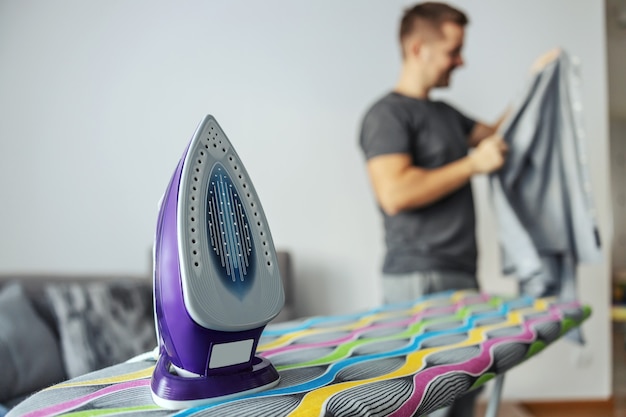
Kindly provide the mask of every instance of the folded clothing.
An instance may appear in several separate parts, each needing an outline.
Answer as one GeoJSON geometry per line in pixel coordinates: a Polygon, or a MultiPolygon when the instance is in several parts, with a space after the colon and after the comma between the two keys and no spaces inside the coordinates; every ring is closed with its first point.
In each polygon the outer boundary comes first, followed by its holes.
{"type": "Polygon", "coordinates": [[[58,346],[58,342],[52,331],[35,311],[29,300],[24,293],[22,286],[16,282],[3,287],[0,291],[0,356],[3,360],[3,369],[0,375],[0,402],[4,403],[21,396],[59,382],[65,379],[62,356],[58,346]]]}
{"type": "Polygon", "coordinates": [[[124,361],[153,348],[156,342],[152,305],[152,285],[143,281],[126,281],[106,283],[101,282],[85,283],[51,284],[46,286],[45,291],[56,318],[64,366],[69,379],[124,361]]]}

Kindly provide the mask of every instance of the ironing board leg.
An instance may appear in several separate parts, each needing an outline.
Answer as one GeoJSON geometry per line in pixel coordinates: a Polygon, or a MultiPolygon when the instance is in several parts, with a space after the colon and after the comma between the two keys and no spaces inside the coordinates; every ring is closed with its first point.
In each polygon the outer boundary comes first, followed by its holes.
{"type": "Polygon", "coordinates": [[[497,417],[499,407],[501,398],[502,391],[504,380],[504,374],[502,374],[495,377],[495,385],[490,399],[489,400],[487,409],[484,417],[497,417]]]}

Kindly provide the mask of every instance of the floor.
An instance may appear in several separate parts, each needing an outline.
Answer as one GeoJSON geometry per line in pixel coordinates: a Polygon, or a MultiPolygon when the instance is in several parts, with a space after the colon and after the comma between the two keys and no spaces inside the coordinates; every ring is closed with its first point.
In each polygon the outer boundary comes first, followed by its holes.
{"type": "MultiPolygon", "coordinates": [[[[613,330],[613,400],[609,402],[559,403],[537,403],[521,405],[517,404],[504,403],[499,407],[498,417],[626,417],[626,323],[613,323],[613,330]]],[[[485,404],[478,404],[475,414],[476,417],[481,417],[485,415],[485,404]]]]}

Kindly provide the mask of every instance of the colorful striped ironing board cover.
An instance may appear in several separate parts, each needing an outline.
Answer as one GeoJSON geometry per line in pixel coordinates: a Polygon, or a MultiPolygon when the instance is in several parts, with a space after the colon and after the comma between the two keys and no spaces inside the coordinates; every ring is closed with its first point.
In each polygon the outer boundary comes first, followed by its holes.
{"type": "Polygon", "coordinates": [[[226,402],[178,411],[160,409],[152,401],[149,387],[154,361],[152,357],[124,363],[79,377],[41,391],[20,404],[8,416],[40,417],[61,415],[72,416],[104,416],[122,414],[156,416],[401,416],[422,415],[448,404],[456,397],[519,364],[535,354],[589,317],[591,309],[576,302],[560,303],[553,299],[509,298],[466,291],[440,293],[421,298],[415,302],[381,307],[360,314],[311,318],[268,326],[259,345],[260,354],[271,359],[282,377],[279,385],[271,390],[226,402]]]}

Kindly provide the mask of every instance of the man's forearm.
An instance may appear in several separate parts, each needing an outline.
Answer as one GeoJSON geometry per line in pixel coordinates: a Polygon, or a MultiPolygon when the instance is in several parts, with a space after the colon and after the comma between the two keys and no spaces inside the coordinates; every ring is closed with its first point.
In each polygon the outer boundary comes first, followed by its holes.
{"type": "Polygon", "coordinates": [[[394,215],[401,211],[427,206],[439,200],[467,184],[475,172],[474,166],[471,157],[467,156],[444,166],[431,170],[414,167],[410,167],[400,174],[395,182],[386,188],[385,195],[381,195],[380,203],[384,211],[390,215],[394,215]]]}
{"type": "Polygon", "coordinates": [[[470,135],[469,142],[470,147],[475,147],[483,140],[497,133],[501,126],[504,122],[509,116],[512,110],[509,106],[498,119],[494,124],[486,124],[481,122],[477,122],[475,126],[470,135]]]}
{"type": "Polygon", "coordinates": [[[499,130],[501,126],[509,117],[512,111],[512,107],[510,106],[505,109],[505,110],[493,126],[495,130],[495,132],[499,131],[499,130]]]}
{"type": "Polygon", "coordinates": [[[455,161],[434,169],[429,169],[413,165],[411,156],[407,154],[395,154],[383,155],[372,158],[368,161],[368,170],[377,199],[383,210],[390,215],[394,215],[401,211],[426,206],[435,202],[457,190],[467,183],[475,173],[488,173],[500,168],[504,162],[504,155],[506,151],[506,144],[494,137],[493,139],[482,141],[476,149],[468,155],[455,161]]]}

